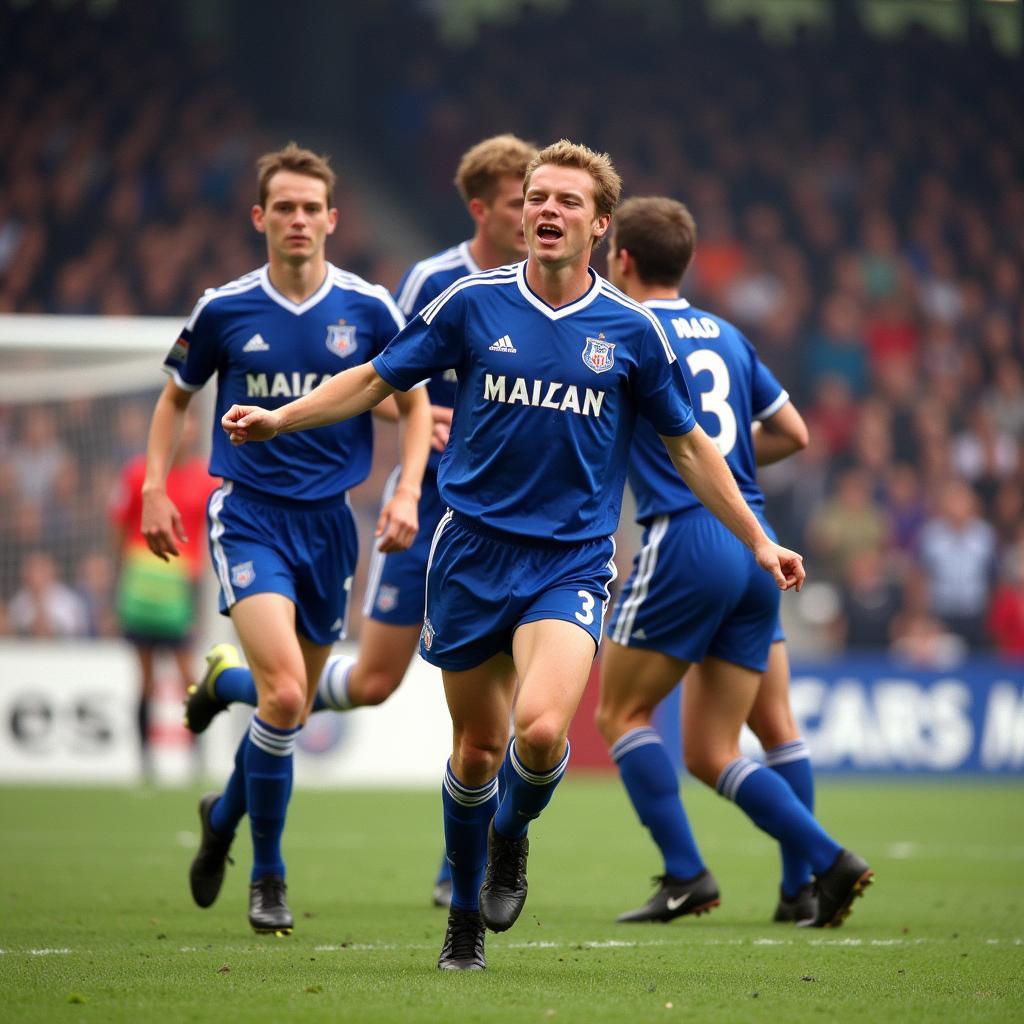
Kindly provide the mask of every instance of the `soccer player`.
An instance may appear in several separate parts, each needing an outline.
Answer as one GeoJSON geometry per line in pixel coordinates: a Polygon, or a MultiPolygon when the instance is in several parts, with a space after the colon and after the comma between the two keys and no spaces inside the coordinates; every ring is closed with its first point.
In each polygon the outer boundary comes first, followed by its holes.
{"type": "Polygon", "coordinates": [[[464,277],[421,311],[379,357],[280,409],[234,406],[221,420],[234,445],[356,416],[391,393],[451,367],[458,373],[451,436],[439,466],[439,488],[447,507],[432,540],[420,650],[426,660],[440,667],[453,724],[453,749],[441,790],[446,846],[453,877],[452,903],[438,967],[456,970],[484,969],[484,927],[503,932],[514,924],[525,903],[528,824],[543,811],[564,773],[569,755],[567,729],[583,692],[598,644],[613,570],[613,535],[621,504],[629,445],[638,413],[648,418],[663,437],[675,465],[694,490],[756,553],[756,558],[782,588],[803,584],[802,558],[771,541],[743,499],[724,460],[693,418],[680,369],[657,318],[599,278],[588,266],[594,245],[607,233],[621,183],[608,157],[563,139],[538,153],[526,171],[523,218],[529,258],[518,265],[464,277]],[[508,784],[499,803],[496,778],[504,761],[508,784]],[[514,738],[508,744],[509,720],[515,698],[514,738]]]}
{"type": "MultiPolygon", "coordinates": [[[[398,688],[416,651],[423,619],[423,599],[428,555],[435,526],[445,511],[437,486],[437,469],[450,429],[455,386],[454,371],[448,370],[427,382],[434,422],[433,449],[424,475],[418,509],[419,533],[407,551],[373,552],[363,613],[364,619],[357,660],[345,655],[330,656],[321,675],[312,711],[331,709],[338,711],[382,703],[398,688]]],[[[479,141],[461,157],[454,181],[475,225],[474,237],[413,265],[405,274],[395,296],[403,315],[410,318],[460,277],[516,262],[527,255],[522,219],[524,173],[537,148],[509,133],[479,141]]],[[[196,734],[204,731],[214,716],[234,701],[256,704],[256,692],[250,671],[240,667],[235,649],[222,643],[209,651],[207,672],[200,684],[191,690],[186,706],[185,724],[196,734]]],[[[432,893],[437,906],[448,906],[451,896],[450,870],[444,858],[432,893]]],[[[386,504],[401,473],[401,466],[395,468],[384,490],[386,504]]]]}
{"type": "MultiPolygon", "coordinates": [[[[778,621],[779,595],[746,548],[708,512],[674,470],[651,426],[640,422],[635,433],[628,474],[645,540],[608,626],[601,667],[598,724],[639,817],[660,848],[666,869],[647,905],[619,916],[618,921],[666,921],[684,914],[699,914],[719,904],[719,889],[701,857],[680,800],[676,773],[650,721],[656,706],[693,665],[684,683],[684,754],[689,771],[742,808],[755,823],[781,843],[783,862],[781,897],[774,919],[823,926],[840,924],[873,874],[866,862],[834,841],[812,817],[813,781],[807,749],[788,707],[788,662],[778,621]],[[740,755],[739,736],[747,719],[766,749],[767,768],[740,755]]],[[[633,198],[624,203],[617,216],[608,256],[608,278],[659,319],[683,368],[698,421],[724,455],[748,503],[761,515],[765,501],[756,481],[756,466],[776,461],[806,446],[806,427],[784,391],[740,332],[726,321],[690,306],[677,292],[697,242],[694,222],[685,206],[668,198],[633,198]]]]}
{"type": "Polygon", "coordinates": [[[142,509],[142,486],[147,468],[144,454],[131,459],[123,467],[110,513],[116,536],[119,561],[116,607],[120,631],[135,649],[139,670],[140,690],[137,719],[144,780],[153,777],[149,737],[149,706],[154,694],[156,653],[160,648],[172,652],[184,692],[195,679],[192,643],[198,583],[207,561],[202,545],[206,500],[218,481],[208,475],[206,462],[196,451],[198,421],[191,414],[185,420],[182,437],[166,481],[166,491],[181,515],[183,531],[188,539],[180,544],[180,558],[172,561],[154,559],[140,528],[142,509]]]}
{"type": "MultiPolygon", "coordinates": [[[[212,904],[220,891],[230,844],[243,814],[249,814],[253,844],[249,921],[256,932],[291,932],[294,920],[287,904],[281,839],[291,787],[293,747],[332,644],[342,635],[358,539],[345,492],[365,478],[371,461],[372,427],[366,416],[269,445],[238,450],[216,429],[210,469],[225,481],[208,502],[210,548],[221,591],[220,608],[231,618],[255,678],[259,704],[236,755],[234,770],[222,794],[209,794],[200,802],[201,844],[190,870],[191,895],[202,908],[212,904]]],[[[338,211],[331,205],[335,176],[326,160],[293,144],[259,158],[259,203],[252,208],[252,223],[267,239],[268,264],[225,286],[208,291],[199,301],[164,365],[171,377],[158,400],[151,424],[141,526],[151,549],[162,558],[177,555],[182,533],[180,517],[166,490],[166,479],[190,396],[217,371],[217,420],[233,404],[258,398],[273,407],[322,388],[335,375],[380,353],[405,320],[386,290],[332,266],[325,258],[326,237],[336,229],[338,211]]],[[[431,418],[425,389],[396,396],[404,423],[402,475],[376,526],[384,551],[409,545],[416,533],[420,481],[429,451],[431,418]]]]}

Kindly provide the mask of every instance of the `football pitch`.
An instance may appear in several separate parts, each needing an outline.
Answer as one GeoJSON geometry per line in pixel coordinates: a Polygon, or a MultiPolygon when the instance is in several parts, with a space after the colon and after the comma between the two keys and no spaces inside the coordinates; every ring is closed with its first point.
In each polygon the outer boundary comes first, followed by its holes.
{"type": "Polygon", "coordinates": [[[523,1024],[672,1021],[1019,1021],[1024,1019],[1024,787],[1017,784],[821,782],[818,814],[827,828],[871,861],[877,881],[840,930],[804,930],[770,923],[778,879],[776,848],[736,808],[693,783],[683,790],[702,849],[722,891],[722,905],[709,915],[662,925],[616,925],[615,914],[645,902],[660,864],[616,780],[569,778],[531,831],[530,896],[514,929],[487,939],[489,969],[482,973],[452,974],[435,969],[446,916],[428,902],[440,850],[439,793],[424,791],[296,791],[285,842],[295,933],[290,938],[256,937],[245,920],[250,842],[242,831],[220,900],[206,912],[191,904],[185,875],[197,840],[196,790],[0,788],[0,1020],[14,1022],[488,1022],[523,1024]]]}

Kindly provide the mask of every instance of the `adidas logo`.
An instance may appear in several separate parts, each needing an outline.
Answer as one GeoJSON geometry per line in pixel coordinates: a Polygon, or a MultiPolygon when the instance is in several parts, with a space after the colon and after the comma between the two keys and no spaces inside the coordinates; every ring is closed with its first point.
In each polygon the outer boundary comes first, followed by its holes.
{"type": "Polygon", "coordinates": [[[490,351],[501,352],[512,354],[516,354],[517,350],[513,344],[509,336],[505,335],[493,343],[489,348],[490,351]]]}
{"type": "Polygon", "coordinates": [[[270,346],[265,341],[258,332],[242,347],[242,352],[258,352],[269,351],[270,346]]]}
{"type": "Polygon", "coordinates": [[[344,624],[342,618],[339,617],[332,625],[331,628],[332,631],[337,631],[342,629],[344,624]]]}
{"type": "Polygon", "coordinates": [[[633,631],[632,636],[634,639],[641,640],[646,640],[647,638],[645,631],[641,628],[640,628],[633,631]]]}

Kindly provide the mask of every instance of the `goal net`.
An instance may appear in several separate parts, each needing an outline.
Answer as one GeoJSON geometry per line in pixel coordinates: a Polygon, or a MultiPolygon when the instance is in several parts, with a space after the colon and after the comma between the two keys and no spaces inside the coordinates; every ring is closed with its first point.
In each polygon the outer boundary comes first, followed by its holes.
{"type": "Polygon", "coordinates": [[[0,315],[0,539],[0,635],[64,638],[108,636],[116,634],[112,602],[116,556],[109,510],[125,463],[144,451],[150,412],[165,379],[160,365],[184,318],[87,317],[0,315]]]}
{"type": "MultiPolygon", "coordinates": [[[[0,637],[85,638],[118,635],[113,603],[116,563],[110,508],[125,463],[144,452],[149,421],[156,398],[166,381],[161,364],[187,317],[0,315],[0,637]]],[[[349,638],[358,638],[365,573],[382,486],[398,455],[397,432],[391,424],[375,421],[375,459],[370,478],[351,494],[359,528],[362,555],[350,602],[349,638]]],[[[195,636],[199,645],[231,633],[216,613],[213,573],[203,574],[204,597],[195,636]]],[[[200,450],[208,451],[214,389],[213,381],[192,400],[200,426],[200,450]]]]}

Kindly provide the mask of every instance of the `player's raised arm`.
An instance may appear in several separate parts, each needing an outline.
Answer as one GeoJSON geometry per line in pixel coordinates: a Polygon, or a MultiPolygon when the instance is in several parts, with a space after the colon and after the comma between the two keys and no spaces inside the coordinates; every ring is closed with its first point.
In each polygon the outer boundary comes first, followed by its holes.
{"type": "Polygon", "coordinates": [[[702,428],[698,424],[686,434],[662,438],[675,467],[685,482],[708,509],[753,552],[759,565],[773,575],[780,589],[801,589],[805,575],[801,555],[775,543],[770,539],[742,496],[727,463],[702,428]]]}
{"type": "Polygon", "coordinates": [[[231,443],[237,446],[249,441],[267,441],[280,434],[302,431],[343,421],[367,411],[396,390],[379,376],[370,362],[350,368],[334,376],[306,395],[274,410],[246,405],[232,405],[221,419],[221,426],[228,433],[231,443]]]}

